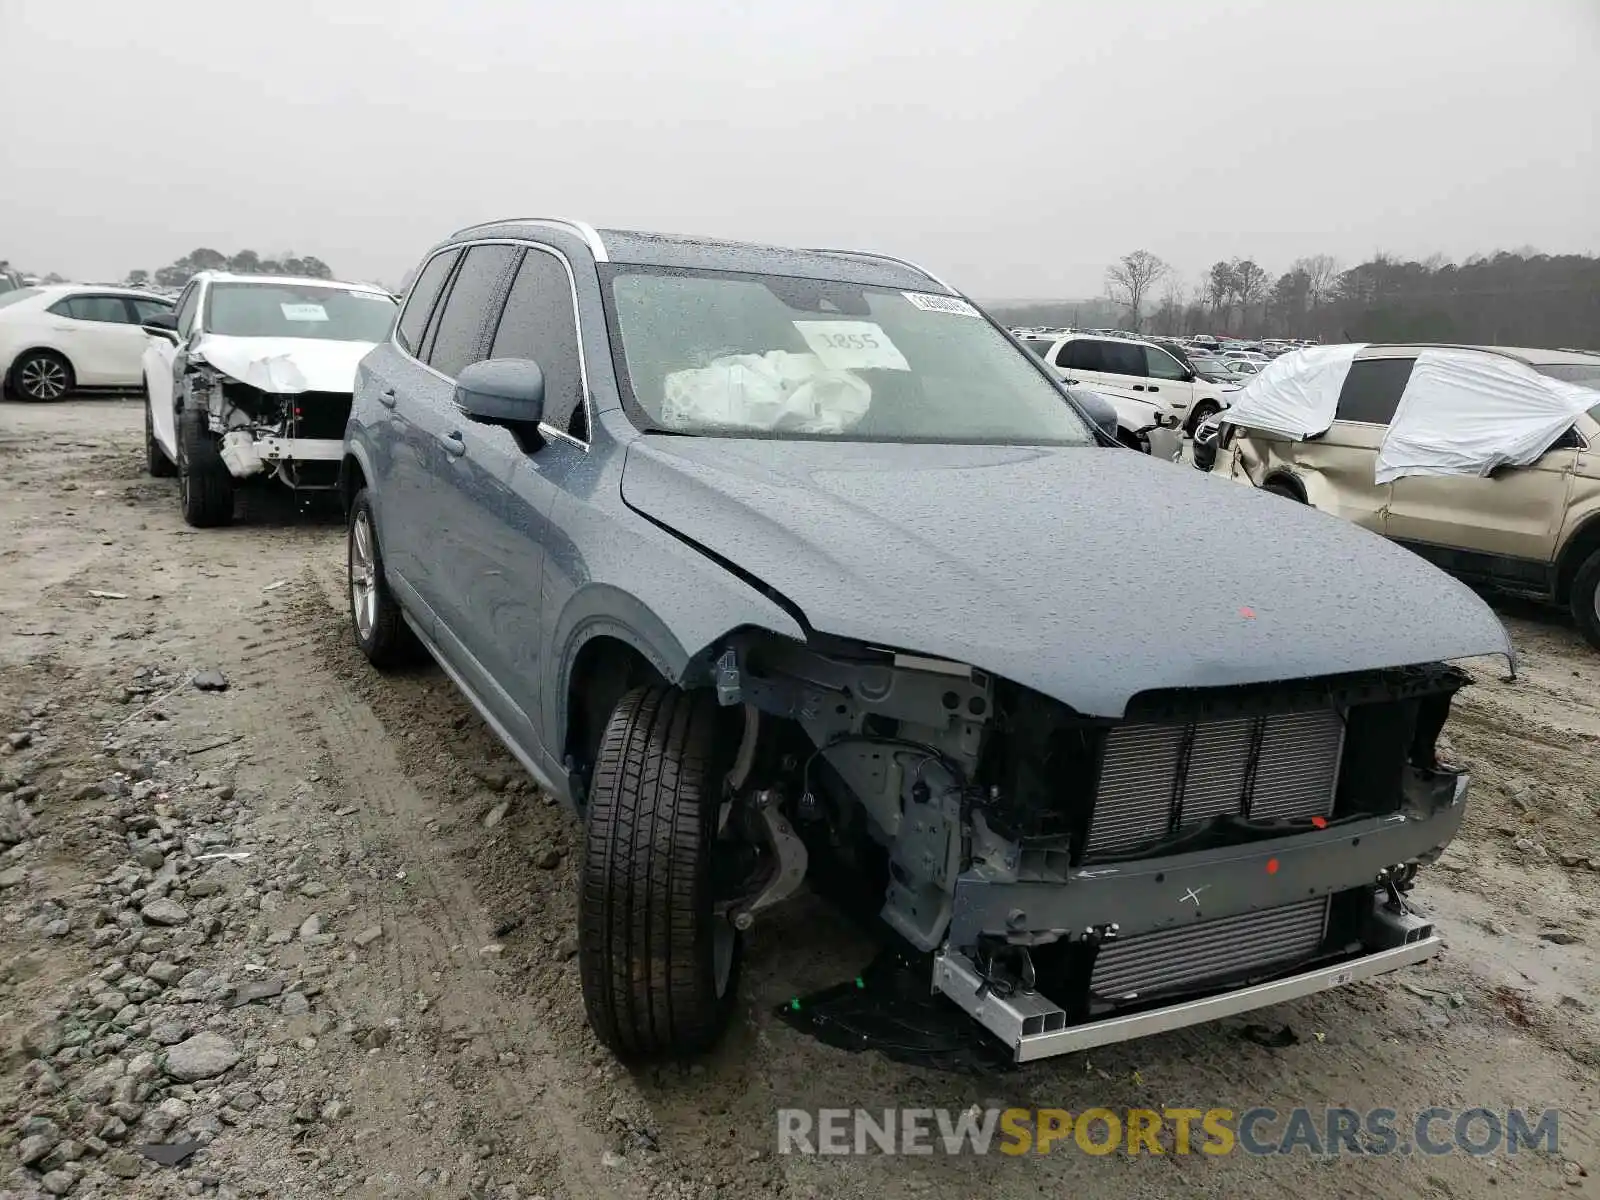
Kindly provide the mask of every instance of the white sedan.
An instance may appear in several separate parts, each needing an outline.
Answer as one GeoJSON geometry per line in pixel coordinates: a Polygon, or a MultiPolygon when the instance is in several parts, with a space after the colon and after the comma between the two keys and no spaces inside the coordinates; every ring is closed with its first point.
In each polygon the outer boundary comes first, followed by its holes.
{"type": "Polygon", "coordinates": [[[143,381],[142,356],[150,338],[140,326],[153,315],[172,312],[173,300],[137,290],[76,285],[27,287],[0,295],[0,381],[5,391],[27,400],[52,401],[80,389],[137,389],[143,381]]]}

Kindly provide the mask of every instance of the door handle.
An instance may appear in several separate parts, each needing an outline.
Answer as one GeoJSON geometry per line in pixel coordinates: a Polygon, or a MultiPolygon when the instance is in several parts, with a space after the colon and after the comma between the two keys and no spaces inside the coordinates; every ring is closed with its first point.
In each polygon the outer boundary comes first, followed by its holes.
{"type": "Polygon", "coordinates": [[[394,388],[389,388],[380,392],[378,398],[380,403],[387,408],[394,408],[396,404],[396,394],[394,388]]]}
{"type": "Polygon", "coordinates": [[[1075,385],[1079,383],[1079,380],[1072,378],[1067,378],[1063,381],[1067,384],[1071,385],[1075,385]]]}
{"type": "Polygon", "coordinates": [[[1131,390],[1138,391],[1142,391],[1146,390],[1144,385],[1133,385],[1131,390]]]}
{"type": "Polygon", "coordinates": [[[1156,385],[1148,385],[1146,391],[1154,393],[1159,392],[1160,388],[1156,385]]]}
{"type": "Polygon", "coordinates": [[[466,448],[463,436],[459,431],[453,431],[442,439],[445,452],[454,458],[465,454],[466,448]]]}

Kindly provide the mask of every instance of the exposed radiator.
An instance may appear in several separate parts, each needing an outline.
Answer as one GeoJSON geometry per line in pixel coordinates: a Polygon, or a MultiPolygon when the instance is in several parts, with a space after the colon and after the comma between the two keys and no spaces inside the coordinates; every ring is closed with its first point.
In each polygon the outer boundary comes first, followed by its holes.
{"type": "Polygon", "coordinates": [[[1325,932],[1330,899],[1325,897],[1271,910],[1212,920],[1108,943],[1100,948],[1091,977],[1090,992],[1098,999],[1109,1002],[1134,1000],[1137,996],[1238,975],[1306,959],[1316,952],[1325,932]]]}
{"type": "Polygon", "coordinates": [[[1177,829],[1227,812],[1264,820],[1326,816],[1331,811],[1343,739],[1344,720],[1338,710],[1328,709],[1180,725],[1129,724],[1113,728],[1107,740],[1085,853],[1089,856],[1122,852],[1167,835],[1177,829]]]}

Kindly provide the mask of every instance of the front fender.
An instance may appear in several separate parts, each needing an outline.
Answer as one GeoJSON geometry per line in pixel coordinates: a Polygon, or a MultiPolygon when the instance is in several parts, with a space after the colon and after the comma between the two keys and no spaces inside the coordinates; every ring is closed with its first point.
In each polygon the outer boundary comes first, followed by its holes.
{"type": "Polygon", "coordinates": [[[557,619],[546,661],[546,678],[541,694],[544,711],[542,728],[550,733],[544,745],[555,748],[565,744],[568,716],[566,703],[573,669],[584,646],[597,637],[610,637],[634,649],[669,683],[691,685],[698,682],[699,669],[705,665],[708,650],[727,634],[741,628],[758,628],[803,643],[806,631],[782,608],[730,577],[728,582],[748,594],[745,602],[730,606],[716,603],[716,598],[706,594],[702,610],[717,610],[720,620],[714,629],[698,620],[672,619],[629,590],[607,583],[591,583],[575,591],[557,619]]]}

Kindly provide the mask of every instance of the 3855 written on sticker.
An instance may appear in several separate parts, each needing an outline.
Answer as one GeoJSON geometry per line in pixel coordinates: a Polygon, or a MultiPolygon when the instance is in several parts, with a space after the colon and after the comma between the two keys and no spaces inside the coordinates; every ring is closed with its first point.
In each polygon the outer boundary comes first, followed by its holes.
{"type": "Polygon", "coordinates": [[[958,297],[914,292],[903,292],[902,295],[914,306],[920,310],[975,317],[981,316],[978,310],[967,301],[958,297]]]}
{"type": "Polygon", "coordinates": [[[794,321],[794,326],[812,351],[826,367],[838,370],[869,369],[910,370],[908,362],[877,323],[862,321],[794,321]]]}
{"type": "Polygon", "coordinates": [[[291,321],[309,321],[314,322],[327,321],[329,318],[323,305],[312,303],[281,303],[280,308],[285,319],[291,321]]]}

